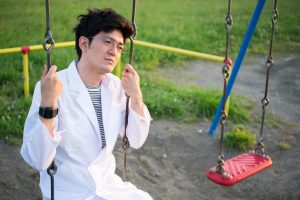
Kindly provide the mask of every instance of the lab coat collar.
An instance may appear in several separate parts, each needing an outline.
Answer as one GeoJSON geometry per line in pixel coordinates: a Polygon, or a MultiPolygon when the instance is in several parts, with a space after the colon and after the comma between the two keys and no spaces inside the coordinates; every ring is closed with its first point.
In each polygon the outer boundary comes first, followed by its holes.
{"type": "MultiPolygon", "coordinates": [[[[75,60],[69,65],[68,70],[68,77],[70,89],[76,92],[80,92],[80,89],[85,88],[86,88],[81,78],[80,77],[76,66],[78,61],[75,61],[75,60]]],[[[111,86],[111,81],[109,75],[110,74],[105,74],[102,80],[101,85],[105,87],[110,88],[111,86]]]]}

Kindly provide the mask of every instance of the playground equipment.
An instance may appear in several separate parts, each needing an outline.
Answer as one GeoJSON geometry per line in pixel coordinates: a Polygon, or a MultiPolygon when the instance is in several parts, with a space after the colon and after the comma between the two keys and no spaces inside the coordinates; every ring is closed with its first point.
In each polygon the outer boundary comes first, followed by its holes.
{"type": "MultiPolygon", "coordinates": [[[[125,122],[124,135],[122,141],[122,146],[124,153],[123,173],[123,181],[127,181],[126,165],[127,159],[127,153],[130,146],[130,144],[127,135],[126,128],[127,130],[129,111],[129,102],[130,96],[127,96],[127,94],[126,95],[127,97],[126,102],[125,118],[125,122]]],[[[134,30],[133,34],[134,35],[129,38],[130,40],[130,49],[129,62],[130,66],[132,64],[133,56],[134,43],[134,39],[137,33],[137,31],[135,22],[135,18],[136,2],[137,1],[133,0],[132,3],[132,25],[134,30]]]]}
{"type": "MultiPolygon", "coordinates": [[[[248,47],[250,41],[256,25],[264,5],[265,0],[259,0],[252,19],[245,37],[239,54],[236,60],[233,70],[232,74],[227,85],[225,85],[223,98],[220,102],[218,110],[211,127],[210,132],[212,136],[216,125],[220,118],[221,109],[223,110],[222,113],[224,113],[223,104],[228,101],[227,99],[229,95],[234,82],[246,51],[248,47]]],[[[205,59],[212,60],[219,62],[224,62],[224,58],[218,56],[200,53],[171,47],[140,41],[135,40],[133,44],[153,48],[155,48],[163,50],[192,56],[205,59]]],[[[37,45],[33,46],[27,46],[0,50],[0,54],[4,53],[23,52],[24,80],[24,86],[25,96],[29,96],[29,90],[28,55],[30,51],[43,49],[45,47],[41,45],[37,45]]],[[[272,44],[270,44],[270,54],[266,65],[268,67],[265,98],[263,100],[263,113],[261,131],[261,141],[260,143],[263,147],[262,139],[263,125],[265,109],[269,102],[267,98],[267,89],[268,83],[269,70],[273,64],[272,59],[271,52],[272,44]]],[[[55,48],[71,46],[74,46],[74,42],[55,43],[55,48]]],[[[227,54],[225,57],[225,63],[226,67],[224,71],[225,76],[224,77],[228,78],[227,74],[228,68],[228,63],[229,57],[227,54]]],[[[126,172],[126,154],[125,152],[124,159],[124,168],[123,172],[126,172]]],[[[274,33],[274,24],[278,14],[277,12],[274,16],[273,28],[272,28],[274,33]]],[[[225,170],[226,168],[227,161],[224,165],[225,170]]],[[[134,41],[131,41],[132,46],[134,41]]],[[[124,150],[126,152],[128,151],[125,148],[124,150]]],[[[273,38],[273,32],[272,34],[272,40],[273,38]]],[[[276,0],[276,5],[278,1],[276,0]]],[[[259,171],[263,169],[259,169],[259,171]]],[[[133,21],[134,23],[134,16],[133,21]]],[[[225,122],[225,115],[224,122],[225,122]]],[[[126,134],[126,127],[125,132],[126,134]]],[[[49,28],[50,31],[50,25],[49,28]]],[[[132,54],[131,57],[132,60],[132,54]]]]}
{"type": "Polygon", "coordinates": [[[259,0],[255,11],[248,30],[243,43],[238,57],[233,69],[228,85],[226,79],[229,75],[229,67],[227,63],[228,55],[229,35],[232,24],[231,7],[231,0],[228,0],[228,11],[225,22],[226,32],[226,43],[225,64],[222,70],[224,78],[223,96],[219,106],[218,110],[211,127],[210,132],[212,135],[216,125],[215,121],[217,121],[219,117],[219,112],[221,112],[221,118],[220,122],[221,126],[220,153],[218,159],[217,165],[208,169],[206,174],[209,179],[218,184],[225,186],[231,186],[271,166],[272,162],[271,158],[264,153],[263,134],[263,130],[265,114],[265,107],[270,103],[267,96],[268,92],[269,72],[273,65],[272,56],[273,37],[275,28],[275,23],[278,17],[277,4],[277,0],[275,0],[274,7],[272,14],[272,29],[268,57],[266,62],[267,72],[266,76],[265,93],[262,102],[262,116],[260,134],[260,138],[255,149],[250,152],[242,154],[228,160],[224,161],[223,148],[224,124],[226,119],[225,106],[226,102],[241,63],[247,48],[260,14],[264,6],[265,0],[259,0]]]}

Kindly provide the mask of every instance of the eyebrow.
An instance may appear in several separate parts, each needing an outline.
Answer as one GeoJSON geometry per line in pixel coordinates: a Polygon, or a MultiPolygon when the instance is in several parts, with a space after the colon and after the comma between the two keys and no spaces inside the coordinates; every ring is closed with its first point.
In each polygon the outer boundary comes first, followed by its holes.
{"type": "Polygon", "coordinates": [[[116,42],[120,45],[126,45],[122,42],[119,42],[111,37],[109,36],[104,35],[104,36],[102,37],[107,38],[116,42]]]}

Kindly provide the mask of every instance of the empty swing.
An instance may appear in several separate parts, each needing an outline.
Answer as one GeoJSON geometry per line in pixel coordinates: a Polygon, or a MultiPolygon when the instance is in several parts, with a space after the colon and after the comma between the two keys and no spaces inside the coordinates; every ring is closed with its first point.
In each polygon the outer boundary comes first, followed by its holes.
{"type": "Polygon", "coordinates": [[[277,0],[275,0],[274,7],[272,14],[272,27],[268,57],[265,65],[267,69],[266,76],[265,88],[265,92],[264,96],[262,100],[262,116],[260,134],[260,139],[256,146],[254,150],[247,153],[244,153],[228,160],[224,161],[223,148],[224,124],[227,116],[225,112],[226,96],[226,80],[229,76],[229,66],[228,62],[229,58],[228,53],[229,39],[229,35],[232,24],[231,7],[231,0],[228,0],[228,11],[225,22],[226,34],[226,43],[225,64],[222,69],[224,80],[222,107],[221,118],[220,122],[221,126],[220,151],[218,158],[218,164],[208,169],[206,173],[207,177],[212,181],[218,184],[225,186],[231,186],[271,166],[272,162],[271,158],[265,154],[264,150],[263,137],[262,138],[265,114],[265,109],[269,102],[267,95],[268,94],[269,72],[273,65],[272,54],[272,50],[273,38],[275,27],[275,23],[278,17],[277,4],[277,0]]]}

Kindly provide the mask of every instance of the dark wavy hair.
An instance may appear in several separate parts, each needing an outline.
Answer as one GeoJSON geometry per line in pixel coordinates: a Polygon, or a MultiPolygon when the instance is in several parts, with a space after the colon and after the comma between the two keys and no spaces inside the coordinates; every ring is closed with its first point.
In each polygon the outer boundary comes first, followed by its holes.
{"type": "Polygon", "coordinates": [[[133,28],[130,22],[125,18],[112,9],[108,8],[103,9],[88,9],[88,13],[79,15],[77,18],[80,22],[74,27],[76,46],[76,51],[78,56],[78,60],[80,59],[82,54],[81,50],[79,46],[79,39],[81,36],[88,37],[92,37],[100,32],[104,32],[109,33],[115,30],[119,30],[122,34],[124,39],[124,43],[133,33],[133,28]]]}

